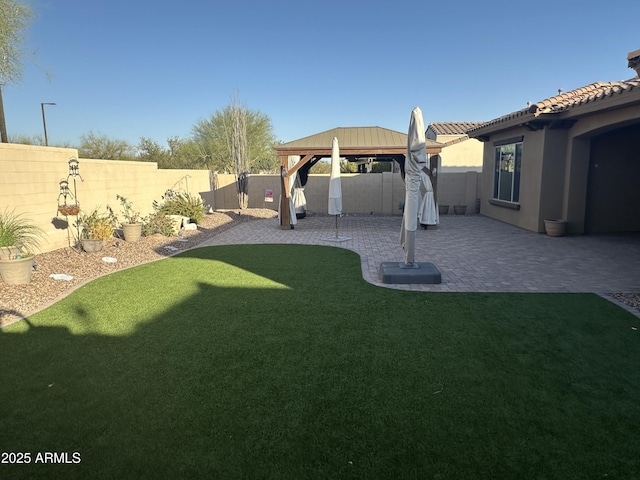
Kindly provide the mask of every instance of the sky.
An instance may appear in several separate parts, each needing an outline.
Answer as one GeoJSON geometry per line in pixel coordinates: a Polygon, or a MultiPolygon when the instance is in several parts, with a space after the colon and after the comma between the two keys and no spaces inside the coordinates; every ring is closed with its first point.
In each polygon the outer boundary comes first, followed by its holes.
{"type": "Polygon", "coordinates": [[[423,111],[424,122],[487,121],[524,108],[529,100],[533,103],[594,82],[626,80],[636,75],[627,65],[627,53],[640,48],[640,0],[620,0],[614,3],[589,0],[487,1],[330,0],[25,0],[35,12],[25,43],[24,75],[19,83],[2,87],[8,135],[43,135],[41,103],[57,103],[45,106],[48,144],[78,146],[81,136],[91,132],[137,145],[142,136],[164,145],[169,137],[189,138],[195,124],[227,106],[236,94],[245,105],[270,117],[277,140],[288,142],[337,127],[378,126],[406,133],[412,109],[417,106],[423,111]]]}

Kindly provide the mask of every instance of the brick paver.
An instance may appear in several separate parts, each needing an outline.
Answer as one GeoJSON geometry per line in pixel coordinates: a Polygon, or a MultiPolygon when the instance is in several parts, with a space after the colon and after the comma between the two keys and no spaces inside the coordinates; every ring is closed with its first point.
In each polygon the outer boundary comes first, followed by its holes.
{"type": "Polygon", "coordinates": [[[443,216],[437,229],[417,230],[415,260],[433,262],[442,274],[442,283],[438,285],[391,285],[381,283],[378,273],[379,264],[386,261],[403,261],[403,252],[399,241],[401,216],[344,216],[339,221],[339,235],[351,238],[343,243],[326,240],[335,236],[335,218],[327,216],[312,216],[299,220],[294,230],[281,230],[276,219],[258,220],[242,224],[211,239],[205,245],[273,243],[331,245],[353,250],[361,256],[363,275],[366,280],[374,284],[391,288],[424,291],[453,292],[561,292],[632,293],[640,292],[640,234],[566,236],[557,238],[527,231],[478,215],[463,216],[443,216]]]}

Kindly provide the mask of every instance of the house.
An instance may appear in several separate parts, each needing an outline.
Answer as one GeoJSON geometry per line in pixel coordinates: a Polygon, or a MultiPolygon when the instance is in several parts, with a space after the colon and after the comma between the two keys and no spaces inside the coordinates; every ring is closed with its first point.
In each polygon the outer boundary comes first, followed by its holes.
{"type": "Polygon", "coordinates": [[[443,148],[440,154],[440,166],[441,172],[459,172],[474,171],[478,172],[482,171],[483,155],[483,145],[481,141],[469,137],[466,132],[471,129],[476,128],[484,124],[484,122],[435,122],[428,125],[425,134],[426,138],[443,144],[443,148]]]}
{"type": "MultiPolygon", "coordinates": [[[[637,75],[626,81],[598,82],[548,98],[469,130],[467,135],[484,142],[483,167],[479,188],[482,214],[531,231],[544,232],[544,219],[566,219],[569,233],[635,232],[640,231],[640,117],[640,79],[637,75]]],[[[628,65],[640,75],[640,49],[627,55],[628,65]]]]}

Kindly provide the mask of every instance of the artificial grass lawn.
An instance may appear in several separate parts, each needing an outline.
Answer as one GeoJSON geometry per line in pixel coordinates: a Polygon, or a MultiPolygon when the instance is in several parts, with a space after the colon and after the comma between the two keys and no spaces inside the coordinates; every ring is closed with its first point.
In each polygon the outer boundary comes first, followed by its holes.
{"type": "Polygon", "coordinates": [[[115,478],[330,479],[345,478],[536,479],[639,478],[638,450],[640,375],[638,369],[640,350],[636,317],[592,294],[451,294],[396,291],[367,284],[362,278],[358,255],[335,247],[283,245],[213,247],[197,250],[98,279],[43,312],[0,331],[0,452],[31,452],[30,465],[0,465],[0,478],[115,478]],[[79,464],[35,464],[38,452],[80,452],[79,464]]]}

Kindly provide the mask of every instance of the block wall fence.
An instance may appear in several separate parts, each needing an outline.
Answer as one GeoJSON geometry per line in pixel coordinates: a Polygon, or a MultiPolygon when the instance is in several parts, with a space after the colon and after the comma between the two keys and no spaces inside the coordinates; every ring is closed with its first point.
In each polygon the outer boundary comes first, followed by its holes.
{"type": "MultiPolygon", "coordinates": [[[[238,209],[234,175],[213,173],[207,170],[190,170],[158,169],[157,164],[152,162],[121,161],[78,158],[76,149],[0,143],[0,211],[14,210],[45,231],[46,238],[41,244],[40,252],[47,252],[68,246],[67,230],[56,229],[52,221],[57,213],[60,180],[68,178],[69,170],[68,161],[72,158],[78,159],[80,177],[76,181],[77,198],[83,211],[110,206],[116,214],[120,214],[120,205],[115,196],[119,194],[132,201],[135,209],[144,216],[152,212],[153,200],[159,200],[168,188],[200,195],[207,207],[213,210],[238,209]]],[[[401,215],[401,205],[404,201],[404,184],[399,173],[384,172],[375,174],[342,174],[343,210],[345,214],[401,215]]],[[[468,213],[475,213],[476,199],[480,197],[478,172],[441,173],[438,179],[438,193],[440,204],[467,205],[468,213]]],[[[277,209],[280,195],[280,175],[251,175],[249,181],[249,207],[277,209]],[[273,202],[265,202],[266,190],[273,191],[273,202]]],[[[329,175],[310,175],[305,190],[308,212],[326,213],[329,175]]]]}

